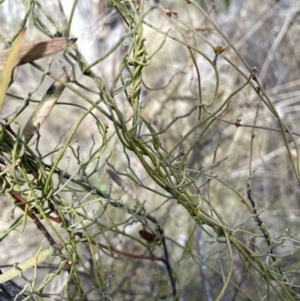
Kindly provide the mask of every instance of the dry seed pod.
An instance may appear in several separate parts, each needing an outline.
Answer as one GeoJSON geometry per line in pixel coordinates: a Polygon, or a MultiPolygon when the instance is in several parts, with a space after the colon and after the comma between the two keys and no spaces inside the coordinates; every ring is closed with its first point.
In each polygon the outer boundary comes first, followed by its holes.
{"type": "Polygon", "coordinates": [[[158,238],[153,234],[145,230],[140,230],[139,233],[142,238],[149,242],[153,242],[158,240],[158,238]]]}

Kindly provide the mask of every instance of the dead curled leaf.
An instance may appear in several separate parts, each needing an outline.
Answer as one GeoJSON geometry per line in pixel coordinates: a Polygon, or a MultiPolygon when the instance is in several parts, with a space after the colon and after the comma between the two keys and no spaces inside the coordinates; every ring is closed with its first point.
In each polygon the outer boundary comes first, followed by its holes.
{"type": "MultiPolygon", "coordinates": [[[[22,45],[18,55],[14,67],[19,66],[54,54],[64,49],[66,40],[65,38],[54,38],[54,39],[38,42],[26,44],[22,45]]],[[[0,52],[0,72],[4,70],[5,63],[11,50],[11,48],[4,50],[0,52]]],[[[72,38],[67,40],[67,45],[68,47],[75,43],[77,40],[76,38],[72,38]]]]}
{"type": "Polygon", "coordinates": [[[56,103],[59,97],[63,91],[66,86],[62,83],[69,81],[72,74],[72,70],[68,70],[67,74],[63,74],[59,77],[60,81],[55,81],[49,88],[39,104],[36,108],[23,130],[22,135],[24,135],[25,143],[28,143],[33,136],[37,132],[38,127],[42,125],[56,103]]]}
{"type": "Polygon", "coordinates": [[[113,181],[115,181],[123,190],[126,194],[130,196],[133,200],[137,200],[137,196],[136,195],[129,186],[129,185],[124,182],[119,175],[118,175],[112,171],[111,170],[107,170],[107,172],[113,181]]]}

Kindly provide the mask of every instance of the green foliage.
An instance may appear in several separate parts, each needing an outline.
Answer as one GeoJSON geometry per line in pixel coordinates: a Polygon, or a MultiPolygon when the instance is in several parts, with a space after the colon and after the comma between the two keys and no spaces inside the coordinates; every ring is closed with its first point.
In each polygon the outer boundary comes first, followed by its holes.
{"type": "MultiPolygon", "coordinates": [[[[285,91],[284,85],[267,90],[261,81],[258,68],[248,64],[234,35],[229,36],[218,25],[212,8],[205,11],[198,1],[177,1],[175,8],[166,8],[154,1],[125,1],[109,0],[110,9],[119,16],[124,31],[115,44],[88,63],[77,44],[68,47],[77,1],[73,5],[68,18],[59,0],[54,10],[47,8],[46,2],[31,1],[23,3],[26,13],[11,39],[24,28],[29,17],[33,28],[53,38],[55,31],[64,34],[65,46],[61,54],[52,60],[35,62],[16,68],[7,95],[18,108],[0,123],[0,182],[3,195],[3,208],[17,208],[14,216],[8,218],[0,234],[1,243],[15,242],[16,252],[0,264],[21,263],[14,266],[24,288],[10,289],[15,284],[5,270],[0,288],[4,300],[14,297],[26,300],[44,300],[57,294],[69,300],[178,300],[182,297],[188,300],[231,300],[296,300],[299,296],[299,241],[296,235],[297,225],[293,222],[300,178],[297,123],[297,116],[282,114],[273,98],[277,91],[285,91]],[[32,88],[28,88],[27,74],[37,74],[32,88]],[[37,259],[39,253],[45,255],[42,260],[37,259]]],[[[244,10],[253,8],[250,3],[244,10]]]]}

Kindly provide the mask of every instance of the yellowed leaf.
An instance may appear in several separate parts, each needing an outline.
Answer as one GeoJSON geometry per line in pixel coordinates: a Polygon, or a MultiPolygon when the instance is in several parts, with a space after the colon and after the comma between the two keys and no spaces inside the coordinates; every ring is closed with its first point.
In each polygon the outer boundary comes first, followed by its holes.
{"type": "Polygon", "coordinates": [[[50,257],[53,251],[51,248],[43,251],[39,251],[38,254],[33,257],[32,257],[21,263],[17,264],[17,267],[14,267],[4,273],[5,274],[0,275],[0,283],[3,283],[7,281],[12,279],[17,276],[20,275],[21,271],[25,271],[36,266],[39,263],[45,260],[50,257]]]}
{"type": "Polygon", "coordinates": [[[11,77],[12,72],[19,53],[20,48],[25,35],[25,30],[23,30],[19,35],[15,41],[10,51],[6,61],[2,75],[0,79],[0,112],[1,112],[6,93],[11,77]]]}

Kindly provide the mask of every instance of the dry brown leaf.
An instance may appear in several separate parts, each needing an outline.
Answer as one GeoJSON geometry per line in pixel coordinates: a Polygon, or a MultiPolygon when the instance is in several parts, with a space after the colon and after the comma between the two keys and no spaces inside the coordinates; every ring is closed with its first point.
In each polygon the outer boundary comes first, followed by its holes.
{"type": "MultiPolygon", "coordinates": [[[[22,65],[36,60],[42,58],[52,55],[64,49],[65,45],[65,38],[54,38],[54,39],[38,42],[26,44],[22,45],[16,60],[15,66],[22,65]]],[[[4,50],[0,52],[0,71],[3,71],[6,61],[10,52],[11,48],[4,50]]],[[[68,40],[68,47],[75,43],[77,39],[73,38],[68,40]]]]}

